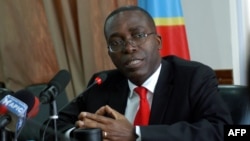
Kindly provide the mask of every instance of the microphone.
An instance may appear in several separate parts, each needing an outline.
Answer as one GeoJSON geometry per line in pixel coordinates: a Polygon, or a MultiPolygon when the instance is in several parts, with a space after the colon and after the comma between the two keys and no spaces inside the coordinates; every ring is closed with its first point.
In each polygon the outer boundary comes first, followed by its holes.
{"type": "Polygon", "coordinates": [[[21,132],[22,127],[23,128],[26,121],[26,115],[28,118],[33,117],[38,113],[39,107],[39,100],[30,92],[25,90],[21,90],[11,95],[6,95],[0,102],[0,128],[2,131],[2,135],[1,140],[6,140],[7,133],[5,130],[6,128],[9,132],[10,131],[14,132],[15,139],[17,139],[17,138],[21,132]]]}
{"type": "Polygon", "coordinates": [[[6,128],[10,130],[11,131],[18,131],[24,124],[24,122],[26,118],[26,115],[29,119],[29,117],[33,117],[38,113],[39,107],[39,100],[30,92],[26,90],[22,90],[18,91],[12,95],[6,95],[0,102],[0,115],[1,115],[7,119],[5,122],[6,126],[6,128]]]}
{"type": "Polygon", "coordinates": [[[107,76],[107,74],[106,73],[102,73],[95,78],[95,82],[93,82],[99,85],[101,85],[105,80],[106,82],[107,76]]]}
{"type": "Polygon", "coordinates": [[[49,82],[47,87],[41,92],[39,96],[40,102],[40,103],[44,104],[49,103],[55,99],[55,97],[61,93],[69,82],[71,78],[70,74],[69,72],[65,70],[62,70],[58,72],[50,82],[49,82]]]}
{"type": "Polygon", "coordinates": [[[94,82],[87,87],[87,89],[85,89],[85,91],[83,93],[87,91],[93,87],[93,86],[97,84],[97,85],[101,85],[102,83],[106,81],[107,77],[107,74],[106,73],[103,73],[99,74],[96,78],[95,76],[94,82]]]}
{"type": "Polygon", "coordinates": [[[90,84],[88,86],[83,92],[72,100],[73,101],[75,101],[78,97],[82,97],[84,94],[86,92],[90,89],[95,85],[98,84],[96,85],[100,85],[105,82],[107,78],[107,74],[106,73],[102,73],[98,75],[94,78],[94,82],[93,82],[90,84]]]}
{"type": "Polygon", "coordinates": [[[25,119],[27,110],[28,108],[27,104],[26,104],[20,100],[10,95],[6,95],[0,102],[0,108],[6,110],[2,110],[0,111],[4,113],[1,113],[1,128],[6,128],[12,131],[18,132],[24,124],[25,119]]]}
{"type": "MultiPolygon", "coordinates": [[[[88,128],[82,129],[78,128],[80,129],[76,129],[72,131],[71,132],[71,137],[74,137],[72,138],[78,140],[76,141],[85,140],[102,141],[102,133],[101,129],[97,128],[88,128]]],[[[85,92],[86,92],[90,89],[95,85],[100,85],[104,82],[105,82],[107,78],[107,74],[106,73],[103,73],[99,74],[96,78],[95,76],[94,82],[90,84],[84,92],[83,91],[81,96],[83,96],[85,92]]]]}

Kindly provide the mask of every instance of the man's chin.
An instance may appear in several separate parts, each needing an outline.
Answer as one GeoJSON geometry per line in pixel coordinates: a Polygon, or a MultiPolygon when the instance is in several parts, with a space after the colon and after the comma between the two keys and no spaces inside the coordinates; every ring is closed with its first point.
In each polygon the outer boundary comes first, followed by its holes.
{"type": "Polygon", "coordinates": [[[142,71],[129,71],[131,72],[127,72],[126,75],[129,80],[133,83],[136,84],[140,82],[140,80],[141,82],[145,75],[142,71]]]}

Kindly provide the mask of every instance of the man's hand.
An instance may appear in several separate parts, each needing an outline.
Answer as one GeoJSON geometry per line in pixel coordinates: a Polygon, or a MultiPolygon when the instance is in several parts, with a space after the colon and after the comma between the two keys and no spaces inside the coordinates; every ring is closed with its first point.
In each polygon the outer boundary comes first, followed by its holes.
{"type": "Polygon", "coordinates": [[[103,138],[104,140],[117,141],[135,141],[136,139],[134,128],[134,127],[126,118],[126,117],[108,106],[104,106],[97,110],[95,114],[86,112],[81,112],[78,117],[79,120],[76,123],[76,127],[81,128],[98,128],[102,129],[103,133],[103,138]]]}

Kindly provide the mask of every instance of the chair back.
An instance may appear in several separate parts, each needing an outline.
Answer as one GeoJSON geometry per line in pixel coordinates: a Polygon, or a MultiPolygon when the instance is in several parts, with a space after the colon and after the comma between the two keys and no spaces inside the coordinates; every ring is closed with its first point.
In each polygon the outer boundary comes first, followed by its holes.
{"type": "Polygon", "coordinates": [[[235,125],[236,124],[250,124],[250,94],[247,86],[237,85],[219,85],[218,88],[219,88],[219,92],[223,99],[227,105],[231,113],[232,119],[235,125]]]}

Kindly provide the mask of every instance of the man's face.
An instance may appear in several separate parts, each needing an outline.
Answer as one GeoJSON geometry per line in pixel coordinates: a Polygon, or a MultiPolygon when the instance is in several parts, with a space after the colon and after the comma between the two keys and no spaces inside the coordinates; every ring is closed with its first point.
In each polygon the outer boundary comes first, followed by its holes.
{"type": "Polygon", "coordinates": [[[109,54],[115,66],[136,85],[141,85],[158,67],[160,63],[161,59],[159,51],[161,47],[161,39],[158,35],[154,34],[148,34],[150,33],[155,33],[154,27],[149,23],[147,17],[140,11],[135,10],[131,11],[124,11],[117,14],[112,17],[107,21],[106,28],[107,43],[112,44],[119,43],[125,41],[124,47],[119,51],[111,52],[113,51],[109,50],[109,54]],[[131,39],[145,40],[142,44],[138,45],[132,45],[129,43],[131,39]],[[148,33],[147,37],[140,38],[140,36],[148,33]]]}

